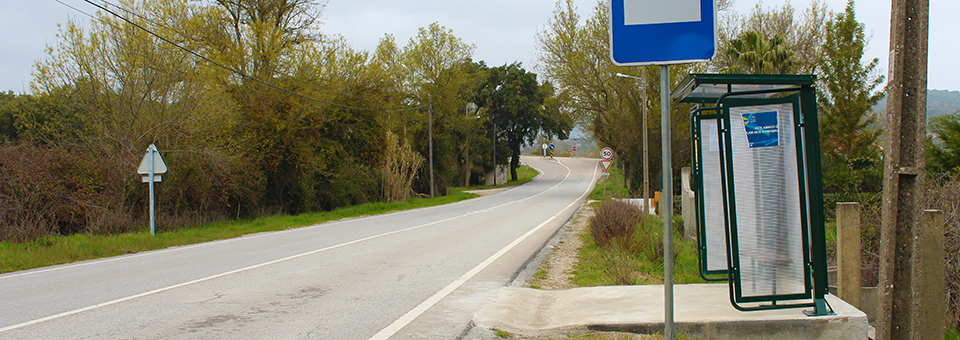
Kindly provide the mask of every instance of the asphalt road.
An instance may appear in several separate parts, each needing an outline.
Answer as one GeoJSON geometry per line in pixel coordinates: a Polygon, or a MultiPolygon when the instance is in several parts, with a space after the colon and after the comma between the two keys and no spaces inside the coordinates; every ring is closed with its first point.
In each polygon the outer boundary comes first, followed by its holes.
{"type": "Polygon", "coordinates": [[[543,175],[528,184],[497,194],[448,205],[339,221],[285,231],[257,234],[239,238],[0,275],[0,339],[199,339],[222,338],[261,339],[455,339],[470,328],[472,315],[491,298],[494,290],[508,284],[524,265],[574,213],[599,175],[597,159],[547,159],[527,157],[522,161],[540,170],[543,175]]]}

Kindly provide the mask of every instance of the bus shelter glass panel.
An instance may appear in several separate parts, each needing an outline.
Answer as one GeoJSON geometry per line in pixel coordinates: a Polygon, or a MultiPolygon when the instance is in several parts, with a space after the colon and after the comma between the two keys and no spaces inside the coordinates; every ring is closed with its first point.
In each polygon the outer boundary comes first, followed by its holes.
{"type": "Polygon", "coordinates": [[[697,175],[698,184],[696,190],[700,226],[701,267],[704,275],[727,275],[728,269],[725,230],[725,219],[724,215],[720,149],[722,144],[722,135],[719,128],[720,120],[720,115],[704,115],[695,117],[695,141],[698,154],[697,175]]]}
{"type": "Polygon", "coordinates": [[[800,135],[798,124],[799,96],[792,96],[763,105],[736,106],[731,99],[727,107],[724,124],[729,127],[726,134],[729,172],[728,181],[730,210],[731,256],[733,261],[735,290],[737,302],[748,302],[810,298],[809,275],[807,268],[806,230],[803,217],[803,201],[801,177],[802,165],[798,158],[799,146],[797,139],[800,135]]]}

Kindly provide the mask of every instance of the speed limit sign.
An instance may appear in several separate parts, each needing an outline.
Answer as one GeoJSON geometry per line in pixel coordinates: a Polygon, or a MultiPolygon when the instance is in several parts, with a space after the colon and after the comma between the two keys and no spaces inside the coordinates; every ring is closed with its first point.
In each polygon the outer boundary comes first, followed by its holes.
{"type": "Polygon", "coordinates": [[[600,155],[602,159],[607,160],[611,160],[613,156],[613,151],[610,147],[605,147],[600,151],[600,155]]]}

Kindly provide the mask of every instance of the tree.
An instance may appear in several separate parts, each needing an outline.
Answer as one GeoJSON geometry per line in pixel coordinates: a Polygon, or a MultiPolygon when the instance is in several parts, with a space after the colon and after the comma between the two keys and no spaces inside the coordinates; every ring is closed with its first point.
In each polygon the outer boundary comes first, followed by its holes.
{"type": "Polygon", "coordinates": [[[933,173],[954,172],[960,172],[960,110],[954,114],[939,116],[932,119],[930,125],[931,131],[937,135],[940,143],[929,143],[927,149],[928,171],[933,173]]]}
{"type": "Polygon", "coordinates": [[[724,73],[769,74],[791,74],[794,64],[792,58],[794,54],[786,45],[785,39],[782,35],[778,34],[768,39],[764,38],[760,32],[754,31],[747,31],[742,33],[738,39],[731,40],[723,51],[733,63],[723,70],[724,73]]]}
{"type": "Polygon", "coordinates": [[[476,99],[477,106],[486,109],[492,123],[496,125],[496,140],[504,139],[511,151],[511,180],[516,181],[518,176],[516,170],[519,165],[520,149],[525,144],[533,143],[541,128],[550,134],[558,135],[561,139],[566,139],[569,132],[572,127],[569,122],[560,116],[559,108],[555,105],[544,105],[546,99],[553,95],[553,85],[541,86],[537,81],[537,75],[526,71],[518,63],[488,69],[486,82],[481,86],[476,99]]]}
{"type": "MultiPolygon", "coordinates": [[[[659,144],[660,132],[659,74],[657,66],[640,67],[617,67],[610,61],[608,28],[609,18],[608,2],[599,1],[590,17],[582,23],[572,0],[559,0],[556,5],[553,18],[537,36],[539,71],[555,88],[557,100],[561,102],[561,110],[577,124],[592,133],[599,143],[616,149],[619,164],[625,165],[633,188],[640,188],[644,171],[649,171],[653,188],[660,186],[659,174],[662,162],[657,160],[661,153],[659,144]],[[642,139],[642,123],[644,114],[648,119],[649,138],[650,169],[642,169],[643,144],[642,139]],[[638,81],[616,77],[617,73],[632,74],[644,80],[638,81]]],[[[675,179],[680,180],[679,171],[689,159],[689,110],[686,105],[673,105],[671,130],[675,179]]],[[[705,66],[689,64],[671,66],[671,84],[677,84],[682,77],[696,70],[705,71],[705,66]]],[[[717,4],[726,7],[726,2],[717,4]]]]}
{"type": "Polygon", "coordinates": [[[824,167],[824,188],[829,192],[847,192],[878,191],[882,169],[879,147],[876,143],[881,131],[873,126],[877,123],[877,115],[873,114],[872,107],[884,96],[883,92],[875,90],[885,81],[883,76],[874,74],[879,61],[875,58],[865,65],[861,61],[866,43],[863,24],[856,21],[853,0],[849,0],[844,13],[839,13],[828,22],[826,38],[822,47],[826,56],[822,64],[822,89],[818,98],[820,118],[820,138],[824,167]]]}
{"type": "Polygon", "coordinates": [[[216,0],[217,5],[222,9],[221,14],[210,17],[209,24],[217,28],[207,31],[206,40],[214,49],[221,59],[238,70],[261,80],[271,79],[278,73],[283,74],[289,71],[283,61],[300,45],[320,41],[318,28],[322,10],[327,1],[307,0],[216,0]]]}
{"type": "Polygon", "coordinates": [[[719,52],[713,60],[709,63],[712,70],[717,72],[726,70],[737,64],[736,55],[721,52],[730,49],[730,43],[742,37],[745,32],[753,31],[768,40],[779,35],[783,40],[778,43],[793,53],[792,58],[792,72],[799,74],[812,74],[817,73],[819,64],[823,58],[822,42],[824,41],[826,23],[829,19],[826,5],[821,0],[815,0],[798,16],[791,4],[787,3],[781,7],[767,8],[762,7],[762,3],[758,3],[750,13],[744,14],[721,10],[718,13],[718,30],[719,52]]]}
{"type": "MultiPolygon", "coordinates": [[[[463,176],[458,176],[465,164],[458,151],[466,142],[467,135],[474,132],[471,123],[474,118],[464,114],[466,104],[473,95],[473,85],[475,81],[475,66],[471,59],[475,46],[465,43],[449,29],[435,22],[426,27],[420,28],[417,36],[413,37],[403,49],[401,56],[406,73],[402,80],[403,91],[406,100],[418,106],[431,106],[433,123],[432,137],[434,160],[433,166],[435,172],[437,191],[441,195],[445,195],[447,186],[458,182],[463,176]]],[[[413,146],[424,158],[428,158],[430,138],[428,111],[424,109],[423,114],[410,116],[410,128],[414,135],[413,146]]],[[[429,192],[429,164],[423,168],[423,175],[418,177],[418,186],[420,192],[429,192]]]]}
{"type": "Polygon", "coordinates": [[[17,96],[11,91],[6,93],[0,92],[0,141],[7,140],[17,140],[19,134],[16,122],[17,108],[18,104],[23,101],[23,96],[17,96]]]}

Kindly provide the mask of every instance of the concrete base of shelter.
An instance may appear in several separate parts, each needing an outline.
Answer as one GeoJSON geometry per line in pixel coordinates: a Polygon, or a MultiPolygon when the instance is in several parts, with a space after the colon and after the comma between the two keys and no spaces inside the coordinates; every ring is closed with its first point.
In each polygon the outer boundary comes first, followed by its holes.
{"type": "MultiPolygon", "coordinates": [[[[474,321],[478,327],[493,328],[524,336],[546,336],[590,330],[619,331],[649,334],[662,332],[664,327],[664,285],[643,285],[639,286],[618,286],[590,287],[553,291],[509,287],[501,288],[494,299],[476,314],[474,321]]],[[[746,312],[737,311],[729,302],[727,284],[674,285],[674,314],[675,330],[706,339],[851,339],[862,340],[868,337],[868,321],[864,313],[832,295],[826,297],[836,315],[807,317],[801,308],[746,312]]]]}

